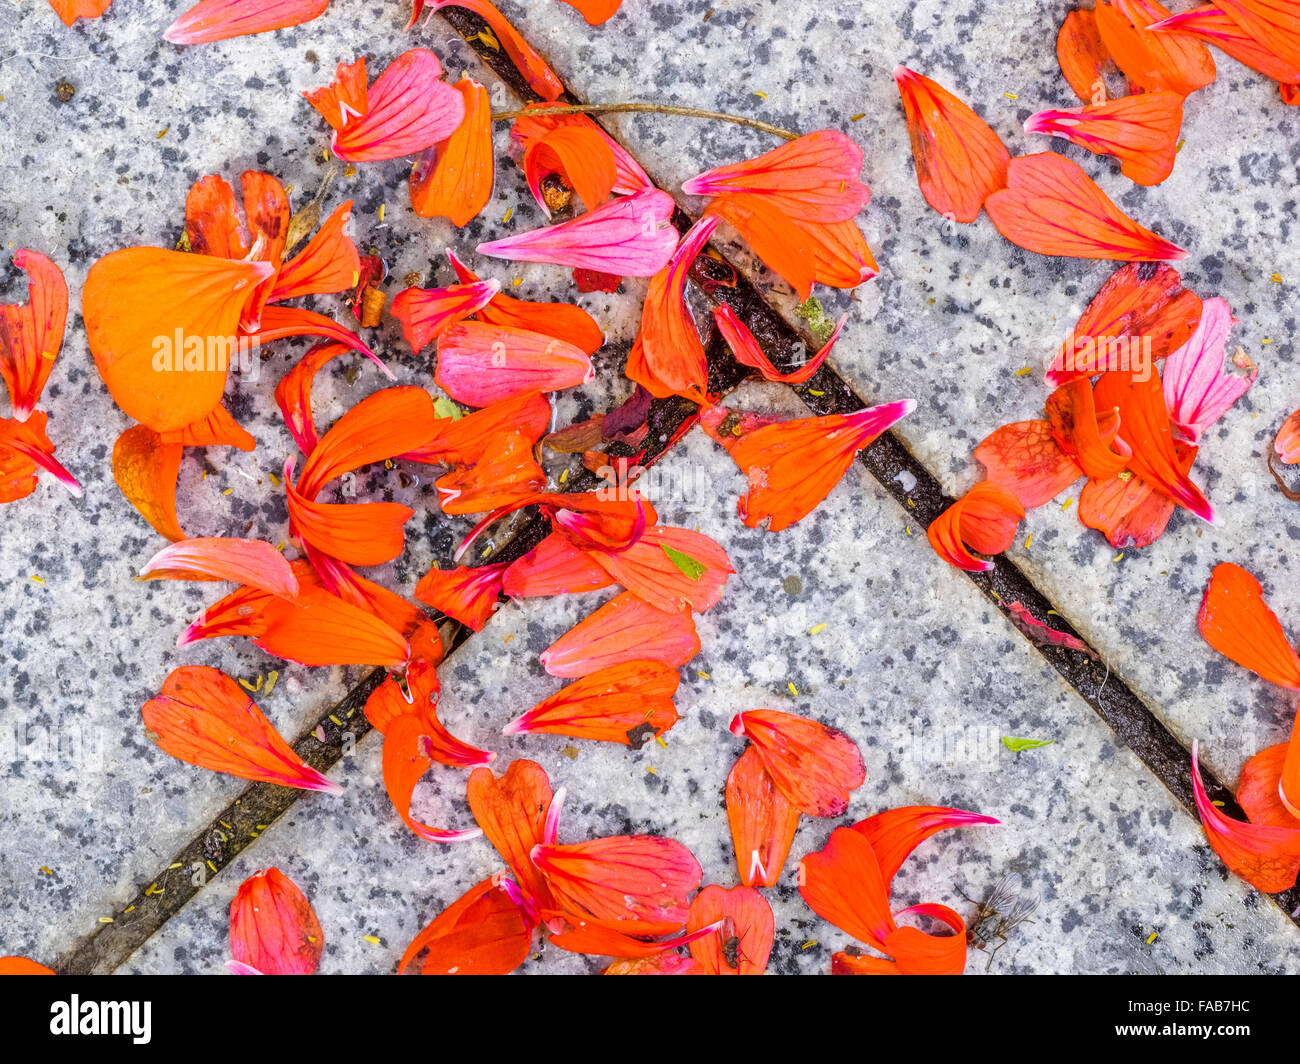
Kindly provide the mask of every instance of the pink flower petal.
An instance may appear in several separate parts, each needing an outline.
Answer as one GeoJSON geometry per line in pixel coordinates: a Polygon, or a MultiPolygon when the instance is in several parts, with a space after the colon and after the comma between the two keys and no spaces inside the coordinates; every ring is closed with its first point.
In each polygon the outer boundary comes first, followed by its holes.
{"type": "Polygon", "coordinates": [[[286,599],[297,599],[299,592],[299,585],[290,565],[276,548],[263,540],[215,537],[185,539],[163,549],[147,562],[140,572],[140,580],[159,579],[213,581],[228,581],[261,590],[286,599]]]}
{"type": "Polygon", "coordinates": [[[531,392],[551,392],[583,384],[592,378],[593,372],[589,356],[576,346],[540,333],[489,325],[479,322],[461,322],[450,329],[439,339],[435,382],[452,398],[473,407],[482,407],[531,392]]]}
{"type": "Polygon", "coordinates": [[[418,353],[454,325],[485,307],[500,290],[500,281],[490,279],[469,284],[460,284],[434,289],[407,288],[393,300],[392,313],[402,324],[403,335],[411,346],[413,352],[418,353]]]}
{"type": "Polygon", "coordinates": [[[174,21],[164,34],[165,39],[174,44],[187,45],[206,43],[298,25],[315,19],[327,9],[329,0],[203,0],[174,21]]]}
{"type": "Polygon", "coordinates": [[[1225,345],[1234,321],[1228,304],[1221,297],[1204,300],[1202,316],[1195,332],[1183,346],[1167,357],[1163,372],[1164,396],[1175,432],[1190,443],[1197,443],[1201,434],[1215,422],[1251,387],[1258,376],[1258,369],[1251,365],[1247,376],[1224,372],[1225,345]]]}

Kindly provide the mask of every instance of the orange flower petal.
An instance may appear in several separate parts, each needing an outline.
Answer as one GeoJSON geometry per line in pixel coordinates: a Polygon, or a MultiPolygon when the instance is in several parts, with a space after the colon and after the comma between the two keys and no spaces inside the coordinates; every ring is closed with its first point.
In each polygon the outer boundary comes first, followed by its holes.
{"type": "Polygon", "coordinates": [[[534,549],[510,565],[505,572],[502,589],[505,594],[512,597],[537,597],[598,590],[611,586],[615,582],[613,577],[586,552],[578,548],[562,533],[553,532],[534,549]]]}
{"type": "Polygon", "coordinates": [[[401,714],[388,721],[384,737],[382,768],[385,788],[399,816],[413,833],[426,840],[450,844],[469,840],[483,834],[478,828],[457,831],[431,827],[414,819],[410,811],[412,797],[415,788],[435,760],[430,751],[432,745],[426,735],[427,725],[422,714],[401,714]]]}
{"type": "Polygon", "coordinates": [[[385,502],[330,504],[311,501],[296,491],[291,481],[293,463],[287,463],[285,471],[285,484],[292,534],[318,550],[348,564],[363,566],[380,565],[397,557],[405,548],[404,525],[414,514],[413,510],[401,504],[385,502]]]}
{"type": "Polygon", "coordinates": [[[262,345],[284,338],[304,336],[315,336],[344,345],[373,361],[383,374],[391,380],[394,376],[387,367],[355,333],[328,317],[302,308],[294,307],[268,306],[262,313],[259,329],[245,338],[245,342],[252,346],[262,345]]]}
{"type": "Polygon", "coordinates": [[[785,384],[804,384],[813,376],[833,349],[848,319],[847,313],[841,318],[834,331],[821,350],[801,366],[787,373],[777,370],[747,326],[742,322],[730,305],[724,303],[714,308],[714,317],[717,328],[738,362],[759,370],[764,379],[785,384]]]}
{"type": "Polygon", "coordinates": [[[410,647],[406,639],[389,624],[372,613],[344,601],[327,591],[313,589],[300,592],[299,600],[293,603],[274,598],[265,603],[262,611],[266,630],[256,638],[257,645],[273,655],[304,665],[335,665],[352,664],[404,668],[410,657],[410,647]]]}
{"type": "Polygon", "coordinates": [[[490,98],[486,87],[467,77],[453,86],[464,100],[465,118],[446,141],[426,151],[413,166],[409,181],[411,202],[416,214],[422,217],[444,217],[461,229],[479,214],[491,199],[495,175],[490,98]]]}
{"type": "Polygon", "coordinates": [[[1120,160],[1122,173],[1139,185],[1150,186],[1164,181],[1173,171],[1183,116],[1183,96],[1170,91],[1155,91],[1079,108],[1041,111],[1025,122],[1025,131],[1060,137],[1096,154],[1114,156],[1120,160]]]}
{"type": "Polygon", "coordinates": [[[965,103],[933,80],[900,66],[893,71],[907,118],[918,182],[925,200],[939,213],[964,223],[974,221],[988,196],[1007,186],[1009,154],[996,133],[965,103]]]}
{"type": "Polygon", "coordinates": [[[928,528],[928,540],[938,556],[957,568],[975,572],[987,571],[993,568],[993,562],[975,558],[970,549],[986,554],[998,554],[1010,547],[1014,539],[1018,523],[1025,515],[1024,507],[1017,496],[1005,487],[989,481],[979,483],[937,517],[928,528]]]}
{"type": "Polygon", "coordinates": [[[1008,187],[989,196],[984,205],[995,226],[1011,243],[1040,254],[1085,258],[1131,260],[1170,260],[1184,258],[1187,252],[1137,224],[1115,206],[1102,190],[1072,161],[1050,152],[1012,158],[1008,173],[1008,187]]]}
{"type": "Polygon", "coordinates": [[[803,519],[825,499],[847,472],[858,451],[870,445],[881,434],[914,408],[913,400],[903,400],[845,414],[789,420],[767,425],[740,436],[728,450],[749,481],[749,491],[737,508],[746,526],[757,527],[767,520],[769,531],[778,532],[803,519]]]}
{"type": "Polygon", "coordinates": [[[243,778],[309,790],[341,793],[343,787],[329,780],[301,760],[276,731],[245,690],[218,669],[186,665],[173,671],[167,678],[159,695],[145,704],[141,711],[145,726],[155,734],[155,742],[165,753],[194,765],[243,778]]]}
{"type": "MultiPolygon", "coordinates": [[[[676,935],[670,938],[651,941],[646,939],[672,932],[669,923],[648,924],[644,921],[595,919],[558,910],[542,910],[541,917],[548,927],[550,944],[567,951],[591,955],[647,960],[661,956],[671,957],[676,955],[668,953],[712,933],[712,928],[676,935]]],[[[672,960],[660,963],[672,965],[672,960]]]]}
{"type": "Polygon", "coordinates": [[[1159,33],[1184,34],[1213,45],[1232,57],[1269,77],[1282,82],[1294,82],[1300,79],[1300,61],[1288,61],[1277,54],[1262,40],[1256,39],[1229,14],[1212,4],[1205,4],[1172,16],[1148,28],[1159,33]]]}
{"type": "Polygon", "coordinates": [[[603,605],[554,642],[539,658],[543,666],[552,676],[571,678],[585,676],[610,666],[632,661],[656,661],[675,670],[698,654],[701,646],[690,611],[667,612],[654,608],[632,592],[623,592],[603,605]]]}
{"type": "MultiPolygon", "coordinates": [[[[565,90],[562,84],[543,59],[489,0],[430,0],[429,7],[436,11],[451,5],[470,11],[486,22],[506,53],[532,89],[545,101],[556,101],[565,90]]],[[[418,19],[425,6],[425,0],[415,0],[410,26],[418,19]]]]}
{"type": "Polygon", "coordinates": [[[309,295],[341,292],[355,286],[361,267],[360,258],[354,242],[342,231],[351,217],[353,202],[347,201],[339,206],[302,251],[281,268],[269,297],[269,302],[279,302],[309,295]]]}
{"type": "Polygon", "coordinates": [[[877,860],[882,877],[888,886],[903,863],[916,847],[939,831],[978,824],[999,824],[996,818],[953,808],[930,806],[909,806],[885,811],[852,825],[853,829],[863,835],[871,845],[877,860]]]}
{"type": "Polygon", "coordinates": [[[1297,803],[1289,802],[1287,794],[1300,795],[1296,785],[1296,766],[1297,730],[1293,727],[1291,741],[1264,749],[1250,759],[1243,768],[1238,785],[1236,798],[1252,824],[1289,828],[1300,828],[1300,817],[1295,810],[1297,803]]]}
{"type": "Polygon", "coordinates": [[[390,676],[372,692],[364,708],[367,719],[380,733],[387,734],[395,718],[411,716],[419,722],[422,738],[420,752],[439,764],[454,767],[474,768],[488,764],[495,759],[495,754],[477,748],[455,737],[441,723],[437,716],[436,705],[440,691],[440,684],[434,663],[417,660],[412,662],[406,673],[406,685],[409,692],[409,700],[396,679],[390,676]]]}
{"type": "Polygon", "coordinates": [[[578,196],[587,210],[592,210],[609,199],[618,178],[616,160],[607,136],[597,129],[584,125],[561,125],[530,141],[524,152],[523,167],[531,191],[547,216],[552,214],[543,192],[543,181],[552,174],[558,175],[578,196]]]}
{"type": "Polygon", "coordinates": [[[1291,0],[1217,0],[1217,5],[1249,34],[1288,64],[1300,67],[1300,14],[1291,0]]]}
{"type": "Polygon", "coordinates": [[[1273,449],[1284,464],[1295,464],[1300,461],[1300,410],[1296,410],[1288,417],[1279,430],[1274,440],[1273,449]]]}
{"type": "Polygon", "coordinates": [[[1246,570],[1232,563],[1220,563],[1214,568],[1198,614],[1198,627],[1205,640],[1219,652],[1268,681],[1293,690],[1300,690],[1300,661],[1276,616],[1264,601],[1262,587],[1257,579],[1246,570]]]}
{"type": "Polygon", "coordinates": [[[404,974],[418,956],[425,953],[420,972],[426,975],[506,975],[517,969],[530,954],[535,924],[517,898],[515,886],[501,876],[494,876],[475,885],[420,932],[405,952],[399,964],[399,974],[404,974]]]}
{"type": "MultiPolygon", "coordinates": [[[[1111,545],[1117,548],[1148,546],[1162,535],[1176,507],[1174,500],[1148,481],[1126,470],[1114,476],[1090,479],[1081,492],[1079,503],[1079,518],[1085,526],[1102,531],[1111,545]]],[[[1185,473],[1194,461],[1197,449],[1175,444],[1181,468],[1185,473]]]]}
{"type": "Polygon", "coordinates": [[[1195,39],[1149,31],[1149,27],[1169,17],[1171,13],[1155,0],[1098,0],[1095,11],[1096,24],[1102,41],[1118,66],[1132,82],[1147,92],[1166,90],[1185,96],[1213,82],[1216,75],[1215,63],[1207,48],[1195,39]]]}
{"type": "Polygon", "coordinates": [[[490,449],[469,467],[445,474],[435,482],[440,506],[444,514],[457,515],[488,513],[534,495],[546,486],[547,476],[534,457],[533,442],[518,432],[494,435],[489,444],[490,449]]]}
{"type": "Polygon", "coordinates": [[[1057,54],[1062,73],[1079,99],[1088,104],[1106,95],[1104,74],[1107,68],[1113,69],[1113,62],[1100,36],[1093,10],[1077,9],[1067,14],[1057,38],[1057,54]]]}
{"type": "Polygon", "coordinates": [[[489,768],[478,768],[470,775],[467,786],[467,800],[476,821],[489,841],[505,861],[526,897],[542,909],[552,905],[551,893],[541,872],[534,866],[531,855],[533,848],[546,841],[547,816],[553,800],[551,785],[544,769],[532,760],[520,759],[512,762],[503,775],[497,778],[489,768]]]}
{"type": "Polygon", "coordinates": [[[702,965],[692,957],[679,954],[670,950],[659,952],[651,956],[620,960],[608,966],[601,974],[608,976],[663,976],[702,975],[706,974],[702,965]]]}
{"type": "Polygon", "coordinates": [[[631,660],[602,668],[565,687],[507,725],[502,732],[507,735],[546,733],[622,744],[637,749],[672,728],[679,718],[672,699],[680,682],[676,670],[653,660],[631,660]]]}
{"type": "Polygon", "coordinates": [[[888,887],[871,845],[861,833],[842,827],[835,829],[824,849],[805,856],[800,866],[799,890],[806,903],[820,916],[856,939],[883,951],[887,940],[898,928],[889,909],[888,887]]]}
{"type": "Polygon", "coordinates": [[[223,405],[219,405],[206,417],[184,428],[159,434],[162,443],[178,443],[185,447],[212,446],[231,446],[248,453],[256,449],[256,439],[238,424],[223,405]]]}
{"type": "Polygon", "coordinates": [[[459,567],[453,570],[430,569],[420,580],[416,587],[415,598],[475,630],[479,632],[500,605],[501,585],[509,562],[475,567],[459,567]]]}
{"type": "Polygon", "coordinates": [[[739,875],[742,883],[748,886],[774,887],[779,881],[801,814],[783,795],[763,766],[764,762],[757,749],[751,746],[746,748],[729,773],[725,790],[726,805],[739,875]]]}
{"type": "Polygon", "coordinates": [[[1096,408],[1092,385],[1085,377],[1055,390],[1049,397],[1046,404],[1049,431],[1058,447],[1074,461],[1084,474],[1092,478],[1111,478],[1127,467],[1131,456],[1128,445],[1122,439],[1116,444],[1120,416],[1113,409],[1105,419],[1106,423],[1104,431],[1096,408]],[[1112,449],[1112,445],[1118,446],[1118,451],[1112,449]]]}
{"type": "Polygon", "coordinates": [[[82,489],[76,480],[53,456],[55,449],[46,432],[48,417],[42,412],[35,412],[26,422],[8,418],[0,418],[0,464],[0,492],[8,496],[3,502],[23,497],[34,491],[36,484],[35,474],[38,468],[50,473],[66,487],[74,497],[81,497],[82,489]]]}
{"type": "Polygon", "coordinates": [[[287,428],[304,455],[310,455],[319,440],[312,413],[311,390],[317,372],[334,358],[346,353],[349,349],[345,344],[325,343],[312,348],[282,377],[276,388],[275,396],[287,428]]]}
{"type": "Polygon", "coordinates": [[[324,947],[324,935],[310,902],[296,884],[276,868],[257,871],[241,884],[230,907],[230,941],[233,960],[241,965],[246,965],[265,975],[311,975],[317,970],[324,947]]]}
{"type": "Polygon", "coordinates": [[[722,926],[712,933],[689,944],[690,954],[708,975],[762,975],[766,970],[774,939],[774,920],[770,904],[758,891],[748,886],[726,889],[714,884],[703,888],[691,902],[687,931],[695,931],[721,922],[722,926]]]}
{"type": "Polygon", "coordinates": [[[203,0],[179,17],[163,35],[170,43],[186,45],[211,42],[299,25],[318,17],[326,10],[329,0],[263,0],[255,5],[242,0],[203,0]]]}
{"type": "Polygon", "coordinates": [[[144,565],[137,579],[155,580],[231,581],[289,599],[295,599],[299,592],[298,582],[289,564],[274,546],[262,540],[214,537],[185,539],[160,551],[144,565]]]}
{"type": "Polygon", "coordinates": [[[813,279],[816,283],[842,289],[852,289],[876,277],[879,272],[878,265],[856,221],[851,219],[833,223],[811,223],[797,218],[792,220],[797,228],[809,238],[814,259],[813,279]]]}
{"type": "Polygon", "coordinates": [[[775,273],[784,279],[805,301],[810,297],[812,286],[819,272],[818,241],[776,204],[759,195],[741,192],[733,192],[721,195],[712,200],[705,209],[705,216],[716,216],[730,225],[757,256],[775,273]]]}
{"type": "Polygon", "coordinates": [[[728,575],[735,571],[724,549],[709,537],[689,529],[651,527],[629,548],[619,551],[593,550],[588,554],[612,579],[656,608],[671,612],[688,609],[703,613],[719,601],[728,575]],[[670,554],[670,550],[694,563],[704,567],[698,575],[686,572],[670,554]]]}
{"type": "Polygon", "coordinates": [[[544,876],[556,900],[566,911],[600,920],[614,921],[626,927],[629,934],[650,933],[649,924],[681,929],[689,916],[688,897],[698,888],[702,875],[700,865],[686,847],[671,839],[645,834],[601,838],[569,845],[540,843],[531,848],[532,861],[544,876]]]}
{"type": "Polygon", "coordinates": [[[0,957],[0,975],[53,975],[57,974],[51,969],[25,957],[15,956],[0,957]]]}
{"type": "Polygon", "coordinates": [[[89,271],[83,294],[83,312],[90,346],[98,368],[117,404],[130,416],[157,431],[181,429],[206,416],[220,403],[241,314],[259,283],[273,275],[274,267],[264,262],[235,261],[151,248],[130,248],[101,258],[89,271]],[[191,357],[190,352],[160,349],[156,340],[172,341],[178,335],[188,350],[191,341],[204,344],[204,354],[191,357]]]}
{"type": "Polygon", "coordinates": [[[475,465],[495,450],[497,438],[503,435],[520,435],[534,446],[547,431],[553,416],[549,400],[541,392],[532,392],[498,402],[461,417],[439,417],[435,423],[435,435],[431,441],[417,450],[401,455],[403,459],[434,464],[475,465]]]}
{"type": "Polygon", "coordinates": [[[580,12],[590,25],[599,25],[609,20],[619,9],[623,0],[564,0],[580,12]]]}
{"type": "Polygon", "coordinates": [[[748,738],[758,752],[764,767],[786,799],[801,812],[813,816],[838,816],[846,810],[850,793],[865,782],[865,768],[858,745],[842,732],[816,721],[780,711],[759,709],[738,713],[729,724],[732,734],[748,738]]]}
{"type": "Polygon", "coordinates": [[[122,433],[113,449],[112,466],[114,479],[125,497],[157,532],[174,541],[187,538],[178,522],[175,507],[175,496],[183,449],[181,443],[165,443],[156,432],[144,425],[136,425],[122,433]]]}
{"type": "Polygon", "coordinates": [[[1018,498],[1025,509],[1040,506],[1054,498],[1080,478],[1082,470],[1054,439],[1051,426],[1046,420],[1033,420],[1001,426],[977,446],[973,456],[987,469],[987,482],[1002,488],[1018,498]]]}
{"type": "Polygon", "coordinates": [[[14,265],[29,275],[27,304],[0,306],[0,375],[10,392],[13,418],[24,422],[35,409],[63,342],[68,303],[68,289],[61,270],[47,257],[22,248],[14,256],[14,265]]]}

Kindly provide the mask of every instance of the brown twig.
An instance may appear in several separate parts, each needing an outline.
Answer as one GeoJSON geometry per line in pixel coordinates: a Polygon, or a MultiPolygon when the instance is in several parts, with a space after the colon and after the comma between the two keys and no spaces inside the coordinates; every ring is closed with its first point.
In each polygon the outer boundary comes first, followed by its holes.
{"type": "Polygon", "coordinates": [[[668,105],[644,103],[617,103],[613,104],[548,104],[494,114],[492,118],[494,122],[509,121],[527,116],[572,114],[649,113],[663,114],[723,121],[755,129],[791,141],[798,138],[798,134],[755,119],[706,110],[668,105]]]}

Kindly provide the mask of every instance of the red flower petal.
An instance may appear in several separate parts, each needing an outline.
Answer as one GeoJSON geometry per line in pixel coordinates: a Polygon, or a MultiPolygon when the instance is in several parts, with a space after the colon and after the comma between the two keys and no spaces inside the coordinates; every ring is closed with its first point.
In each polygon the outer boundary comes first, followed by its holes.
{"type": "Polygon", "coordinates": [[[787,373],[778,371],[751,332],[739,318],[729,304],[724,303],[714,308],[714,318],[718,329],[738,362],[759,369],[764,379],[785,384],[804,384],[816,373],[834,347],[848,319],[847,313],[841,318],[832,334],[819,352],[801,366],[787,373]]]}
{"type": "Polygon", "coordinates": [[[416,936],[399,963],[398,974],[404,974],[418,956],[425,953],[420,972],[426,975],[506,975],[517,969],[530,954],[535,923],[518,901],[512,884],[501,876],[494,876],[475,885],[416,936]]]}
{"type": "Polygon", "coordinates": [[[693,931],[722,923],[716,931],[691,943],[689,948],[691,955],[708,975],[761,975],[765,973],[774,939],[774,920],[770,904],[758,891],[748,886],[726,889],[713,884],[702,889],[691,903],[687,931],[693,931]]]}
{"type": "Polygon", "coordinates": [[[454,325],[483,308],[500,291],[500,282],[490,280],[463,285],[457,285],[436,289],[407,288],[393,300],[392,313],[402,324],[403,334],[414,353],[418,354],[454,325]]]}
{"type": "Polygon", "coordinates": [[[1100,37],[1112,57],[1131,82],[1148,92],[1167,90],[1185,96],[1213,82],[1216,75],[1215,63],[1207,48],[1194,39],[1150,31],[1149,27],[1169,17],[1170,12],[1155,0],[1097,0],[1095,15],[1100,37]]]}
{"type": "Polygon", "coordinates": [[[703,613],[719,601],[728,575],[735,571],[724,549],[709,537],[689,529],[652,527],[634,543],[622,551],[592,550],[588,555],[615,581],[656,608],[670,612],[688,609],[703,613]],[[696,575],[686,572],[670,554],[670,550],[703,567],[703,571],[696,575]]]}
{"type": "Polygon", "coordinates": [[[987,469],[987,481],[1014,495],[1026,509],[1042,505],[1058,495],[1083,475],[1081,468],[1057,443],[1053,436],[1051,425],[1043,419],[1002,425],[978,445],[973,456],[987,469]]]}
{"type": "Polygon", "coordinates": [[[430,751],[434,744],[426,734],[428,726],[423,714],[403,714],[392,717],[384,734],[383,757],[383,776],[386,790],[401,819],[416,836],[432,841],[450,844],[469,840],[483,834],[478,828],[457,831],[431,827],[414,819],[410,811],[412,796],[416,786],[436,759],[430,751]]]}
{"type": "Polygon", "coordinates": [[[324,935],[318,920],[307,898],[296,884],[275,867],[255,873],[241,884],[230,907],[230,940],[233,959],[266,975],[311,975],[317,970],[324,947],[324,935]]]}
{"type": "Polygon", "coordinates": [[[1018,497],[1004,487],[990,481],[984,481],[977,484],[932,522],[928,530],[928,540],[938,556],[957,568],[977,572],[993,569],[993,562],[974,557],[971,550],[986,554],[998,554],[1011,547],[1019,522],[1026,514],[1018,497]]]}
{"type": "Polygon", "coordinates": [[[438,341],[436,383],[453,398],[472,406],[481,407],[531,393],[558,391],[586,383],[593,375],[590,358],[584,351],[566,342],[543,334],[474,322],[461,322],[445,332],[438,341]]]}
{"type": "Polygon", "coordinates": [[[1183,96],[1175,92],[1155,91],[1079,108],[1038,112],[1025,122],[1025,131],[1060,137],[1099,155],[1111,155],[1121,160],[1121,172],[1139,185],[1150,186],[1164,181],[1173,171],[1183,118],[1183,96]]]}
{"type": "Polygon", "coordinates": [[[430,569],[420,580],[416,587],[415,598],[479,632],[499,606],[503,578],[509,562],[475,567],[459,567],[453,570],[430,569]]]}
{"type": "Polygon", "coordinates": [[[179,45],[206,43],[303,24],[316,18],[326,10],[329,0],[203,0],[179,17],[163,34],[166,40],[179,45]]]}
{"type": "Polygon", "coordinates": [[[749,738],[774,783],[790,803],[803,813],[814,816],[838,816],[847,808],[849,795],[865,781],[865,768],[858,745],[842,732],[816,721],[780,711],[760,709],[742,712],[734,717],[730,725],[732,734],[749,738]]]}
{"type": "Polygon", "coordinates": [[[545,733],[623,744],[638,749],[647,742],[671,729],[679,718],[672,699],[680,681],[674,668],[649,660],[631,660],[600,669],[565,687],[507,725],[502,732],[507,735],[545,733]]]}
{"type": "Polygon", "coordinates": [[[888,886],[903,863],[916,847],[939,831],[978,824],[999,824],[996,818],[962,810],[935,806],[909,806],[885,811],[852,825],[853,829],[863,835],[871,845],[876,856],[882,877],[888,886]]]}
{"type": "Polygon", "coordinates": [[[592,210],[608,200],[618,179],[616,159],[607,135],[598,129],[583,125],[561,125],[530,141],[524,150],[523,167],[531,192],[549,219],[552,212],[544,194],[543,183],[548,176],[555,174],[578,195],[587,210],[592,210]]]}
{"type": "Polygon", "coordinates": [[[14,265],[29,275],[27,304],[0,306],[0,375],[10,392],[13,418],[24,422],[35,409],[63,342],[68,303],[68,290],[62,272],[49,258],[23,248],[14,255],[14,265]]]}
{"type": "Polygon", "coordinates": [[[547,841],[546,825],[553,798],[551,786],[545,770],[533,761],[521,759],[512,762],[501,777],[496,777],[489,768],[478,768],[470,775],[467,786],[467,800],[476,821],[489,841],[505,861],[526,897],[540,908],[552,907],[551,893],[541,872],[534,866],[531,854],[534,847],[547,841]]]}
{"type": "Polygon", "coordinates": [[[185,539],[158,552],[141,569],[139,579],[229,581],[255,588],[289,599],[296,598],[299,591],[298,582],[289,564],[275,547],[265,541],[257,540],[217,537],[185,539]]]}
{"type": "Polygon", "coordinates": [[[412,662],[406,673],[406,685],[409,692],[409,701],[396,679],[390,676],[372,692],[364,708],[367,719],[377,731],[386,734],[395,718],[413,716],[421,725],[423,741],[419,751],[439,764],[455,767],[474,768],[488,764],[495,758],[495,754],[479,749],[453,736],[439,721],[436,710],[440,684],[434,662],[417,660],[412,662]]]}
{"type": "Polygon", "coordinates": [[[539,658],[543,666],[550,675],[569,678],[585,676],[610,666],[632,661],[656,661],[675,670],[698,654],[701,646],[691,613],[687,611],[667,612],[655,608],[631,592],[623,592],[581,621],[551,645],[539,658]]]}
{"type": "Polygon", "coordinates": [[[296,491],[291,481],[293,463],[286,463],[285,484],[292,534],[317,550],[351,565],[370,566],[383,564],[399,556],[405,548],[404,524],[415,514],[413,510],[401,504],[385,502],[331,504],[312,501],[296,491]]]}
{"type": "Polygon", "coordinates": [[[1250,572],[1232,563],[1221,563],[1215,566],[1205,592],[1198,616],[1198,627],[1205,640],[1220,653],[1272,683],[1294,690],[1300,690],[1300,657],[1293,648],[1276,616],[1264,600],[1261,584],[1250,572]]]}
{"type": "MultiPolygon", "coordinates": [[[[456,6],[472,12],[486,22],[511,60],[533,90],[545,101],[557,100],[565,88],[543,59],[489,0],[430,0],[430,8],[435,11],[450,6],[456,6]]],[[[425,0],[416,0],[409,29],[419,17],[425,6],[425,0]]]]}
{"type": "Polygon", "coordinates": [[[495,173],[490,98],[485,87],[469,78],[460,80],[454,87],[463,100],[465,116],[458,128],[442,143],[428,149],[413,165],[409,182],[411,202],[416,214],[422,217],[445,217],[458,227],[464,227],[479,214],[491,199],[495,173]]]}
{"type": "Polygon", "coordinates": [[[764,762],[757,749],[751,746],[746,748],[729,773],[725,790],[726,805],[739,875],[742,883],[748,886],[774,887],[779,881],[801,814],[783,795],[763,766],[764,762]]]}
{"type": "Polygon", "coordinates": [[[599,590],[610,586],[615,582],[612,576],[586,552],[576,547],[568,537],[555,531],[530,552],[510,565],[505,572],[502,589],[505,594],[512,597],[536,597],[599,590]]]}
{"type": "Polygon", "coordinates": [[[804,858],[800,865],[799,891],[805,901],[817,914],[856,939],[884,952],[886,941],[898,928],[890,911],[888,886],[871,845],[862,833],[842,827],[834,830],[826,846],[804,858]]]}
{"type": "Polygon", "coordinates": [[[1057,54],[1062,73],[1079,99],[1087,104],[1105,96],[1104,72],[1108,69],[1114,69],[1114,64],[1100,36],[1093,10],[1077,9],[1067,14],[1057,38],[1057,54]]]}

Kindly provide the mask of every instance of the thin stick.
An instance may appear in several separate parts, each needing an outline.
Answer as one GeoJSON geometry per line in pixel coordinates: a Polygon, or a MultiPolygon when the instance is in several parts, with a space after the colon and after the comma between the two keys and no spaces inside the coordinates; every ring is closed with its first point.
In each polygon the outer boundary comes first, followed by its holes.
{"type": "Polygon", "coordinates": [[[571,114],[640,113],[655,113],[723,121],[755,129],[791,141],[797,139],[799,135],[776,126],[755,119],[700,109],[658,104],[640,103],[619,103],[615,104],[549,104],[494,114],[492,118],[494,122],[508,121],[527,116],[571,114]]]}

